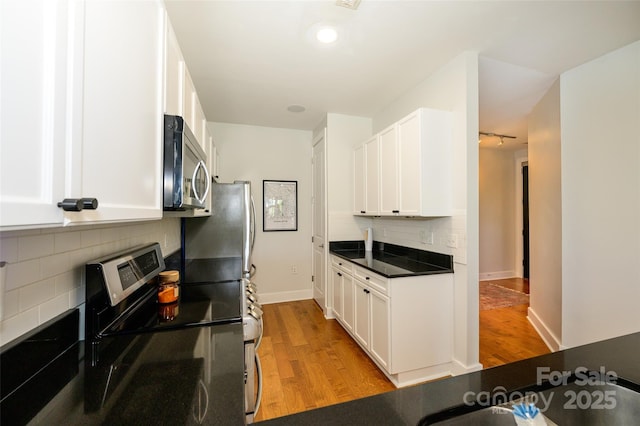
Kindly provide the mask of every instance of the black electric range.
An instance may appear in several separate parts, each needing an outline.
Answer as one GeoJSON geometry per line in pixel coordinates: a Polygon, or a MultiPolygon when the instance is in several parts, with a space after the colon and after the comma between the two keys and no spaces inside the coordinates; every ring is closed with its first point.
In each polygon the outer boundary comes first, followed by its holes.
{"type": "MultiPolygon", "coordinates": [[[[10,347],[2,347],[2,424],[46,423],[51,424],[134,424],[173,425],[177,424],[245,425],[244,394],[244,339],[240,308],[241,281],[223,271],[234,270],[235,259],[219,260],[208,265],[209,278],[181,282],[179,300],[174,304],[159,304],[153,281],[145,282],[114,305],[108,292],[114,290],[101,281],[100,274],[108,269],[107,263],[114,262],[113,270],[127,278],[131,273],[127,264],[143,282],[145,276],[166,268],[157,245],[137,248],[88,264],[86,274],[85,341],[78,341],[80,316],[77,308],[38,328],[10,347]]],[[[199,270],[186,267],[183,272],[186,279],[190,270],[199,270]]],[[[206,274],[202,267],[197,274],[206,274]]],[[[128,287],[135,287],[131,278],[128,287]]]]}

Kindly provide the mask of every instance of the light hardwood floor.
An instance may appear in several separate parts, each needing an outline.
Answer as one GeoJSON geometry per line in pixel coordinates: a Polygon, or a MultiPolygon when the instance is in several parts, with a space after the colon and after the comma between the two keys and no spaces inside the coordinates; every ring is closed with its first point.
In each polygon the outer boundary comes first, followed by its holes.
{"type": "MultiPolygon", "coordinates": [[[[484,368],[492,367],[548,353],[551,352],[527,319],[528,304],[524,304],[505,308],[481,311],[479,315],[479,359],[484,368]]],[[[492,280],[492,283],[529,294],[529,281],[517,278],[498,280],[492,280]]]]}
{"type": "Polygon", "coordinates": [[[325,320],[321,310],[313,300],[263,305],[265,329],[261,345],[258,350],[263,371],[263,394],[260,408],[255,420],[259,421],[377,394],[395,389],[394,385],[390,382],[339,324],[336,320],[325,320]]]}
{"type": "MultiPolygon", "coordinates": [[[[258,351],[264,373],[262,402],[255,420],[260,421],[394,390],[394,386],[375,365],[336,320],[326,320],[317,304],[312,300],[263,305],[265,327],[263,340],[258,351]]],[[[550,352],[526,319],[527,304],[512,307],[480,312],[480,362],[487,368],[550,352]]],[[[517,284],[505,282],[505,286],[517,284]]]]}

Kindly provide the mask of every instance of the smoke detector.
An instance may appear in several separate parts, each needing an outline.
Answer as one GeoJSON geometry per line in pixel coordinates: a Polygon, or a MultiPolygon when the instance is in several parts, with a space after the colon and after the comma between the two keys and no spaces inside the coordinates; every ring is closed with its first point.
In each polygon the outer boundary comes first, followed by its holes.
{"type": "Polygon", "coordinates": [[[359,5],[361,0],[336,0],[336,5],[350,9],[355,10],[357,9],[359,5]]]}

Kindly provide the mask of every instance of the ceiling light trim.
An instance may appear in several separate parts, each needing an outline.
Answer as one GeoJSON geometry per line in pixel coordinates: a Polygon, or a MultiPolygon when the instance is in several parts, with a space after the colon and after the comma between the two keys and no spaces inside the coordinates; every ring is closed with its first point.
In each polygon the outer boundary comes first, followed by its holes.
{"type": "Polygon", "coordinates": [[[342,7],[350,9],[355,10],[359,7],[361,0],[337,0],[335,5],[342,7]]]}

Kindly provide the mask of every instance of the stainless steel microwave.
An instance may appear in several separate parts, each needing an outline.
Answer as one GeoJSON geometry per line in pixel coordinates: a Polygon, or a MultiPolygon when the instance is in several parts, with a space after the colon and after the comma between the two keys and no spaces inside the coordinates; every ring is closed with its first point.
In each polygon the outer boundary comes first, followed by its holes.
{"type": "Polygon", "coordinates": [[[206,166],[206,154],[181,116],[164,115],[164,210],[181,210],[203,208],[211,185],[211,179],[206,166]]]}

